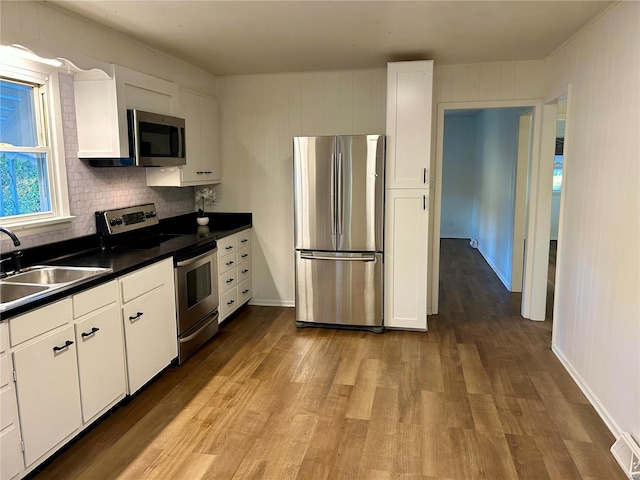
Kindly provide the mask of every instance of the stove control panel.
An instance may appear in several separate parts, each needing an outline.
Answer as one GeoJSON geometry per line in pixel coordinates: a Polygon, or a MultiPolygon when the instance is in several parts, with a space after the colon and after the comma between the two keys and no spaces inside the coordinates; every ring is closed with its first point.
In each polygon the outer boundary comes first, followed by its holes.
{"type": "Polygon", "coordinates": [[[111,210],[96,212],[96,225],[98,234],[102,236],[108,236],[137,230],[159,224],[157,212],[153,203],[111,210]]]}

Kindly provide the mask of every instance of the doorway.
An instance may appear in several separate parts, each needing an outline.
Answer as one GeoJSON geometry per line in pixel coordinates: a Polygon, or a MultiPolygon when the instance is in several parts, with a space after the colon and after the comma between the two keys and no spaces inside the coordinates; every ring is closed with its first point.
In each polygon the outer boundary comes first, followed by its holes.
{"type": "MultiPolygon", "coordinates": [[[[487,169],[488,182],[485,182],[485,192],[488,196],[490,205],[493,192],[487,190],[486,185],[496,184],[492,180],[492,172],[508,187],[499,189],[503,195],[506,191],[513,200],[516,195],[516,182],[524,183],[524,197],[519,189],[520,208],[527,212],[526,206],[530,191],[537,188],[537,167],[535,159],[539,157],[539,150],[542,110],[542,102],[533,100],[523,101],[502,101],[478,102],[442,103],[438,105],[436,153],[436,166],[433,225],[432,249],[430,257],[433,265],[429,303],[429,314],[438,313],[439,278],[440,272],[440,240],[442,224],[443,164],[445,124],[445,112],[461,115],[468,114],[475,110],[484,110],[497,112],[501,109],[516,109],[514,125],[515,130],[513,148],[517,148],[518,116],[525,112],[530,112],[530,149],[532,161],[526,166],[519,177],[515,175],[516,165],[511,165],[510,175],[504,176],[505,169],[487,169]]],[[[522,282],[512,275],[513,255],[513,246],[517,243],[524,249],[524,241],[520,242],[515,239],[513,226],[515,222],[515,201],[510,201],[508,211],[503,213],[503,225],[509,225],[508,234],[500,237],[508,246],[509,254],[502,257],[503,264],[500,280],[510,290],[514,277],[519,286],[522,282]]],[[[485,229],[474,227],[479,234],[478,245],[482,240],[482,232],[491,234],[493,226],[485,222],[485,229]]],[[[525,308],[525,300],[528,295],[526,273],[523,268],[524,284],[522,306],[523,312],[525,308]]],[[[523,213],[521,222],[530,223],[527,213],[523,213]]],[[[527,227],[523,225],[520,235],[524,237],[527,227]]],[[[488,247],[496,249],[496,243],[489,242],[488,247]]],[[[520,255],[526,259],[528,253],[524,252],[520,255]]]]}
{"type": "Polygon", "coordinates": [[[444,123],[441,205],[441,239],[464,238],[480,253],[508,291],[522,292],[527,172],[531,147],[530,136],[532,112],[530,107],[504,107],[500,108],[461,110],[445,110],[444,123]]]}

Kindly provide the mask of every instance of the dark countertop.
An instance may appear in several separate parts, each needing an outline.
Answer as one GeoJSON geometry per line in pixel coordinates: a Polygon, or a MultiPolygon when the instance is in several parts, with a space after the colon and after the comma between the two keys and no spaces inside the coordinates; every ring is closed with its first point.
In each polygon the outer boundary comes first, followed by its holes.
{"type": "MultiPolygon", "coordinates": [[[[44,264],[51,265],[80,266],[110,268],[111,272],[91,278],[87,280],[53,290],[37,296],[27,303],[0,311],[1,320],[5,320],[51,303],[66,297],[107,282],[161,260],[175,256],[179,257],[187,253],[192,254],[200,249],[207,250],[214,246],[217,240],[252,227],[252,215],[248,213],[209,213],[210,223],[205,228],[197,225],[195,212],[160,220],[159,233],[176,235],[151,248],[121,247],[110,249],[100,249],[100,240],[96,234],[23,250],[22,267],[44,264]]],[[[2,256],[9,257],[10,253],[2,256]]]]}

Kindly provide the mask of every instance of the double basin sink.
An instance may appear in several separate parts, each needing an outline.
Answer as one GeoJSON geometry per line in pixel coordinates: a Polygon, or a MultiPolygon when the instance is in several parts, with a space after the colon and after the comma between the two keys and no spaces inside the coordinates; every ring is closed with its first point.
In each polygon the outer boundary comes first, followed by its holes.
{"type": "Polygon", "coordinates": [[[0,311],[25,303],[44,293],[73,284],[87,280],[96,276],[111,272],[111,268],[57,266],[33,266],[0,280],[0,311]]]}

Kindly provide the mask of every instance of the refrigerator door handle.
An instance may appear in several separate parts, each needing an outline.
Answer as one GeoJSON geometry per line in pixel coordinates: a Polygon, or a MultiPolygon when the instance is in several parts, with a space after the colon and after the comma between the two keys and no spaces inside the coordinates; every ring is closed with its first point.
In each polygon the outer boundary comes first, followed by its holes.
{"type": "Polygon", "coordinates": [[[330,179],[333,190],[331,197],[331,206],[330,204],[331,212],[331,234],[334,235],[336,234],[336,191],[335,187],[336,183],[336,163],[335,154],[331,152],[331,166],[330,179]]]}
{"type": "Polygon", "coordinates": [[[331,157],[331,187],[333,190],[331,193],[331,235],[336,235],[336,154],[332,152],[331,157]]]}
{"type": "Polygon", "coordinates": [[[371,262],[375,261],[375,255],[364,255],[360,257],[346,257],[332,256],[316,255],[305,253],[301,253],[300,258],[307,260],[320,260],[343,261],[350,261],[371,262]]]}
{"type": "Polygon", "coordinates": [[[336,196],[337,200],[337,231],[338,235],[342,235],[343,231],[343,185],[342,162],[342,152],[338,152],[337,177],[337,192],[336,196]]]}

